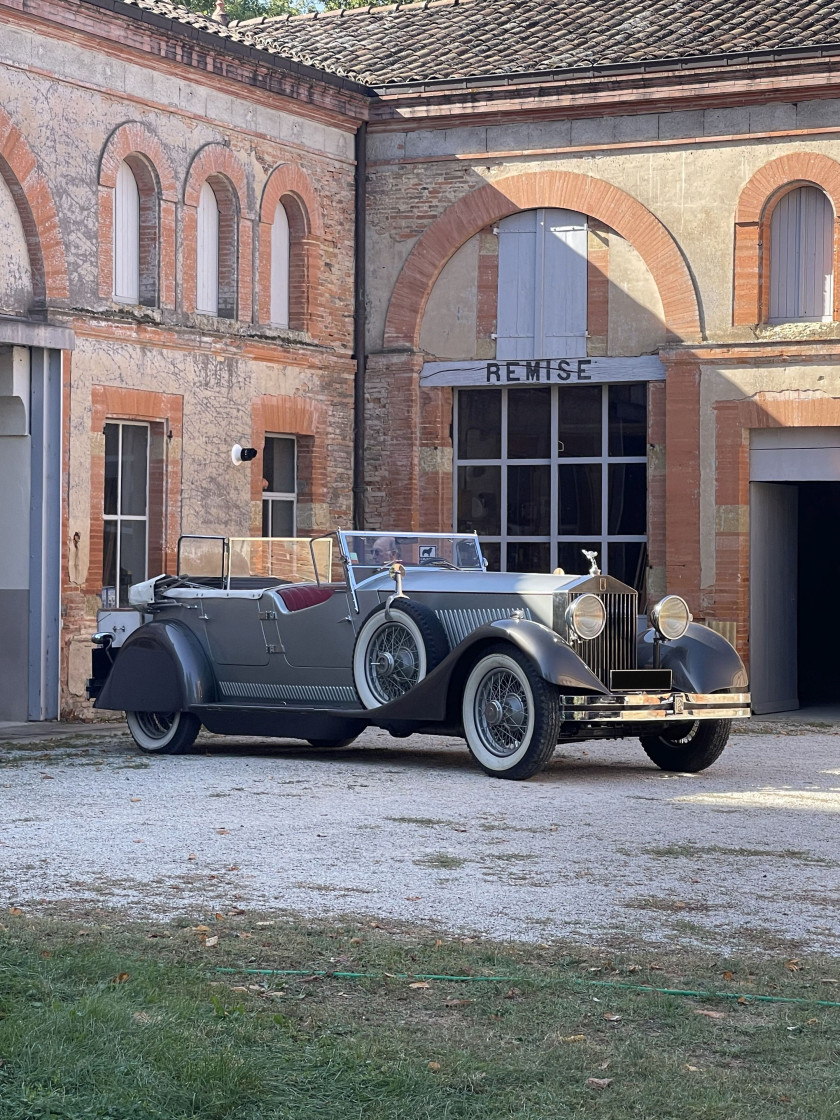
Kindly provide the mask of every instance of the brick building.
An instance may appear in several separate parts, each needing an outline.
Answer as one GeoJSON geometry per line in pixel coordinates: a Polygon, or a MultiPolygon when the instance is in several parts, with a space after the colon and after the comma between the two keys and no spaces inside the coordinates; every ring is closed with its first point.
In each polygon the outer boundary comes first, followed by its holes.
{"type": "Polygon", "coordinates": [[[0,620],[34,651],[28,681],[13,643],[3,643],[6,715],[28,690],[30,717],[57,711],[58,570],[62,579],[61,679],[64,711],[81,711],[89,626],[103,585],[119,596],[120,570],[170,563],[178,532],[260,532],[293,516],[299,534],[355,518],[369,526],[477,529],[493,564],[510,569],[578,567],[581,547],[598,550],[602,567],[655,596],[666,588],[684,595],[698,618],[730,635],[751,664],[755,694],[765,711],[836,694],[837,654],[821,636],[837,624],[831,602],[811,611],[810,568],[832,580],[840,498],[840,389],[835,269],[840,191],[839,3],[704,0],[690,7],[622,0],[605,10],[580,0],[452,0],[223,26],[163,3],[108,0],[0,2],[0,407],[0,467],[16,483],[0,493],[0,526],[28,524],[0,545],[0,620]],[[269,452],[251,467],[231,468],[227,450],[236,439],[269,452]],[[133,514],[130,474],[138,461],[149,470],[146,507],[133,514]]]}

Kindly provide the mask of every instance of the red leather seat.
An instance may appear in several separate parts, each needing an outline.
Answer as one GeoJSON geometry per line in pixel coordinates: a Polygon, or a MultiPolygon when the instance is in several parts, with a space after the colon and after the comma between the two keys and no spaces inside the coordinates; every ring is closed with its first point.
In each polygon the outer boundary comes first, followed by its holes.
{"type": "Polygon", "coordinates": [[[277,594],[282,599],[289,611],[296,611],[325,602],[331,597],[335,588],[322,585],[292,585],[277,590],[277,594]]]}

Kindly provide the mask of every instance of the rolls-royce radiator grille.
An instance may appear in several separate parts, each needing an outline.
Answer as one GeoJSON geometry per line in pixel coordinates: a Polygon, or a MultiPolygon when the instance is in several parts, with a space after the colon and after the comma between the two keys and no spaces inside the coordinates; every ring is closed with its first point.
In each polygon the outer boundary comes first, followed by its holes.
{"type": "MultiPolygon", "coordinates": [[[[598,596],[604,604],[607,614],[607,620],[604,630],[598,638],[577,643],[575,649],[580,657],[604,684],[609,685],[609,674],[612,669],[635,669],[637,665],[636,655],[637,593],[600,592],[598,596]]],[[[573,594],[572,599],[579,597],[573,594]]]]}

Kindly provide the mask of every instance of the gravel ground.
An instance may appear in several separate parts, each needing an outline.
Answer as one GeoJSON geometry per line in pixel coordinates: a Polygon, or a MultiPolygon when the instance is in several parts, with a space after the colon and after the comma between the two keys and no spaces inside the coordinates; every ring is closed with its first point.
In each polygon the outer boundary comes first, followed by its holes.
{"type": "Polygon", "coordinates": [[[436,736],[397,740],[370,730],[350,748],[331,753],[288,744],[202,737],[191,756],[140,756],[122,729],[37,742],[0,742],[0,901],[39,911],[119,907],[136,916],[196,915],[235,908],[322,916],[351,913],[421,923],[452,931],[544,941],[561,937],[601,945],[672,941],[740,948],[836,950],[840,944],[840,839],[836,824],[840,803],[840,724],[817,727],[766,723],[738,729],[720,760],[703,775],[668,775],[651,766],[635,741],[562,748],[544,774],[523,784],[490,779],[473,765],[462,742],[436,736]]]}

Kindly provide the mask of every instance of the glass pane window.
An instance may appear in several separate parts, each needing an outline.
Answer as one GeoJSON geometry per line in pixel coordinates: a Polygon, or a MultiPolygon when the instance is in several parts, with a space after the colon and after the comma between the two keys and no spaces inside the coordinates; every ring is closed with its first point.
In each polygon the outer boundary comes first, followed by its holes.
{"type": "Polygon", "coordinates": [[[572,574],[587,574],[591,563],[582,555],[583,550],[595,552],[601,571],[640,587],[646,573],[647,449],[647,384],[624,383],[611,385],[555,386],[458,390],[456,397],[454,500],[457,531],[477,531],[491,570],[551,572],[557,566],[572,574]]]}
{"type": "Polygon", "coordinates": [[[508,420],[507,424],[508,444],[508,459],[544,459],[550,457],[551,401],[551,388],[545,387],[530,389],[526,392],[508,393],[508,420]]]}
{"type": "Polygon", "coordinates": [[[484,459],[498,459],[501,454],[501,413],[502,389],[480,389],[478,390],[462,390],[458,395],[458,414],[457,437],[460,458],[465,460],[484,459]]]}
{"type": "Polygon", "coordinates": [[[458,471],[457,531],[462,532],[476,531],[480,534],[495,535],[501,533],[501,468],[497,466],[459,466],[458,471]]]}
{"type": "Polygon", "coordinates": [[[263,483],[262,536],[267,537],[294,537],[296,533],[297,455],[296,439],[292,436],[267,435],[263,451],[263,483]]]}
{"type": "Polygon", "coordinates": [[[128,606],[128,590],[131,585],[146,580],[148,573],[148,497],[149,425],[127,422],[108,422],[105,426],[105,473],[103,503],[103,605],[128,606]]]}

